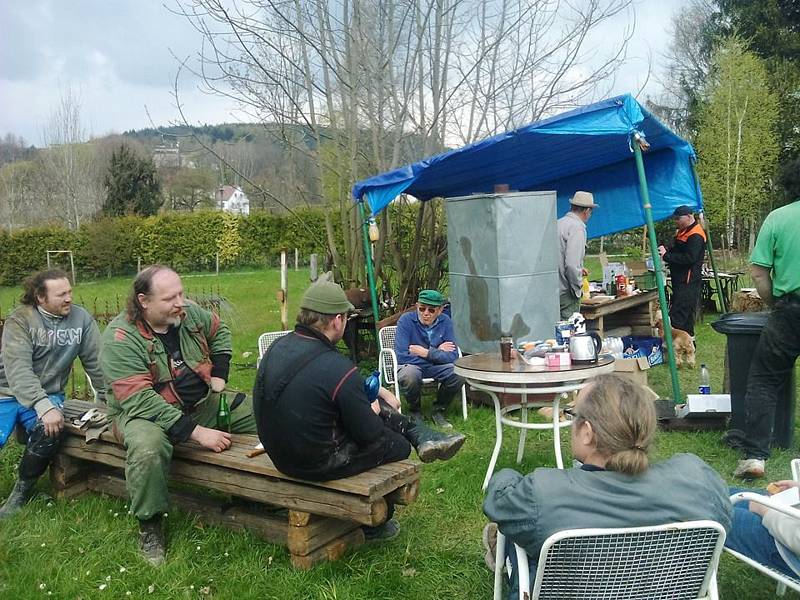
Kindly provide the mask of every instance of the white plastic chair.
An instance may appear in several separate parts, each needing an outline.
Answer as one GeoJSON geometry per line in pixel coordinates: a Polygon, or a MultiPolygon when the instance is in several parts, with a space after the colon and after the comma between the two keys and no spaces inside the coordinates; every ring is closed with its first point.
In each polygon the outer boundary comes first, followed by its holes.
{"type": "MultiPolygon", "coordinates": [[[[382,379],[387,386],[393,386],[395,395],[400,400],[400,393],[397,373],[398,371],[398,366],[396,354],[394,350],[395,344],[395,340],[396,326],[387,326],[379,330],[379,368],[382,379]]],[[[467,420],[468,413],[467,408],[466,384],[461,388],[462,406],[462,412],[463,420],[467,420]]],[[[424,378],[422,382],[425,385],[437,383],[431,378],[424,378]]],[[[461,357],[461,352],[458,348],[458,356],[461,357]]]]}
{"type": "MultiPolygon", "coordinates": [[[[518,569],[520,600],[539,599],[606,599],[623,600],[688,599],[717,600],[716,571],[725,540],[725,529],[710,519],[645,527],[565,530],[552,535],[544,542],[539,557],[535,579],[531,590],[527,553],[515,544],[518,569]]],[[[506,539],[499,531],[497,539],[494,599],[501,600],[506,539]]]]}
{"type": "MultiPolygon", "coordinates": [[[[787,576],[783,573],[771,568],[729,548],[725,548],[726,552],[771,578],[777,582],[776,596],[784,596],[787,587],[800,592],[800,578],[787,576]]],[[[732,504],[745,501],[752,501],[763,505],[795,518],[799,521],[796,526],[800,527],[800,510],[780,504],[763,495],[750,492],[741,492],[730,496],[732,504]]],[[[791,463],[792,474],[795,481],[800,481],[800,459],[793,459],[791,463]]]]}
{"type": "Polygon", "coordinates": [[[260,335],[258,339],[258,345],[259,355],[257,363],[257,369],[261,360],[268,349],[276,340],[291,332],[288,330],[285,331],[279,331],[267,332],[260,335]]]}

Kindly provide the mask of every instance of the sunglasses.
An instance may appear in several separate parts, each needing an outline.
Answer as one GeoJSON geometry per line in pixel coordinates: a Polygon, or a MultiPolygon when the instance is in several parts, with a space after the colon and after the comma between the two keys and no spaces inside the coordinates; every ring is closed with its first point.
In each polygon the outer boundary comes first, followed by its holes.
{"type": "Polygon", "coordinates": [[[437,311],[439,307],[430,306],[424,305],[422,305],[418,307],[419,312],[424,313],[428,313],[433,314],[437,311]]]}

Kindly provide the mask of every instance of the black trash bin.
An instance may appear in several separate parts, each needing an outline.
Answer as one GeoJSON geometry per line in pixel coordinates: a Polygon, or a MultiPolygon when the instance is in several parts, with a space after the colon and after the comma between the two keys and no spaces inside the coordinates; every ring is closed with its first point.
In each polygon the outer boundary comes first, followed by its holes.
{"type": "MultiPolygon", "coordinates": [[[[745,406],[745,398],[750,366],[754,356],[758,340],[770,314],[765,312],[731,313],[725,314],[710,325],[718,332],[727,335],[726,380],[730,379],[731,417],[730,428],[744,430],[746,417],[745,406]]],[[[794,433],[795,387],[794,370],[792,375],[784,382],[779,391],[776,406],[772,446],[787,448],[791,447],[794,433]]]]}

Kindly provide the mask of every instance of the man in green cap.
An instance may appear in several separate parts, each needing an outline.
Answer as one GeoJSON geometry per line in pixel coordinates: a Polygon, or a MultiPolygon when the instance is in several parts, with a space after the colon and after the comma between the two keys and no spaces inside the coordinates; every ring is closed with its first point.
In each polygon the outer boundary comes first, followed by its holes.
{"type": "Polygon", "coordinates": [[[417,419],[422,419],[420,399],[423,378],[432,378],[439,383],[432,418],[437,427],[453,428],[443,414],[455,395],[459,392],[464,384],[464,380],[454,373],[454,363],[459,356],[452,323],[449,316],[443,313],[445,300],[442,294],[435,290],[426,289],[419,292],[416,310],[407,312],[399,319],[395,336],[395,351],[398,362],[398,381],[401,392],[407,399],[410,413],[417,419]]]}
{"type": "MultiPolygon", "coordinates": [[[[336,349],[336,345],[342,338],[349,314],[353,308],[338,283],[321,280],[309,287],[302,299],[295,329],[272,344],[260,364],[253,392],[255,417],[261,442],[276,467],[289,476],[316,481],[339,479],[360,473],[380,465],[408,458],[413,445],[422,462],[450,459],[464,443],[464,435],[444,435],[398,412],[399,402],[388,390],[381,388],[373,402],[368,398],[363,380],[354,364],[336,349]]],[[[399,527],[393,518],[382,525],[364,530],[367,539],[389,539],[397,534],[399,527]]]]}

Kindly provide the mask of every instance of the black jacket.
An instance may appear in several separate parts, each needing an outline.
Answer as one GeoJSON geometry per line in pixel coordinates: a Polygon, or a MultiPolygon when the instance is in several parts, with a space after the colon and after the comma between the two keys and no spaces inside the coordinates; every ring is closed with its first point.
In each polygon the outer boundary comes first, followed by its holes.
{"type": "Polygon", "coordinates": [[[321,474],[328,470],[337,452],[343,445],[354,442],[360,447],[367,446],[380,438],[384,428],[382,419],[373,412],[364,390],[363,380],[354,364],[339,352],[324,335],[308,327],[297,325],[294,331],[274,342],[261,362],[253,391],[254,411],[259,437],[266,451],[278,469],[290,476],[308,479],[319,479],[321,474]],[[273,396],[283,382],[285,386],[278,397],[273,396]]]}
{"type": "Polygon", "coordinates": [[[672,248],[667,251],[663,258],[665,262],[669,265],[673,289],[677,286],[686,285],[702,281],[702,268],[705,252],[706,235],[701,226],[695,221],[693,225],[677,233],[672,248]]]}

